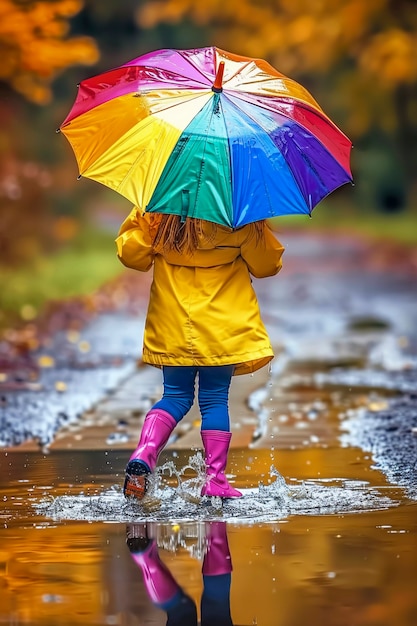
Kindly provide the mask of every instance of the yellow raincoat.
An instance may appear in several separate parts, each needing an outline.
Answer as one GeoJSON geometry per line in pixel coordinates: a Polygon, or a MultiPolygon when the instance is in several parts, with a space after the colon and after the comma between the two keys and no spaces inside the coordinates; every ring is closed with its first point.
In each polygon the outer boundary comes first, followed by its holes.
{"type": "Polygon", "coordinates": [[[197,250],[190,256],[173,251],[154,250],[152,243],[155,233],[155,217],[134,208],[121,227],[116,242],[119,259],[125,266],[141,271],[148,271],[154,264],[154,273],[144,333],[143,361],[158,367],[165,365],[190,366],[207,366],[235,364],[234,375],[251,373],[267,364],[274,356],[267,332],[261,319],[258,303],[250,275],[259,278],[275,275],[281,268],[284,249],[265,224],[263,241],[257,241],[254,225],[248,225],[236,230],[204,223],[205,233],[200,237],[197,250]]]}

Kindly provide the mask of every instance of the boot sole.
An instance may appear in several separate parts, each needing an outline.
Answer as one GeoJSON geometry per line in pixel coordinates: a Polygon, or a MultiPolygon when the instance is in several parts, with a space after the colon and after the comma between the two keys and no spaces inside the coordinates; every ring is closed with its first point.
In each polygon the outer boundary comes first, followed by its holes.
{"type": "Polygon", "coordinates": [[[132,497],[138,500],[142,500],[146,494],[147,488],[146,479],[146,475],[127,475],[125,481],[123,492],[124,492],[125,497],[132,497]]]}

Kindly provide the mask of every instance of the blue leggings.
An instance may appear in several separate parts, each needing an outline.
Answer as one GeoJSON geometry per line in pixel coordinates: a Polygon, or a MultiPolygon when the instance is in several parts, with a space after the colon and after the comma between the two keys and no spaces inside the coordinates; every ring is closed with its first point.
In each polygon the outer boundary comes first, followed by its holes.
{"type": "Polygon", "coordinates": [[[228,405],[229,389],[234,368],[234,365],[208,366],[203,367],[185,366],[163,366],[163,398],[152,407],[166,410],[178,423],[188,412],[194,403],[195,383],[198,373],[198,401],[202,419],[201,430],[215,430],[230,431],[230,423],[228,405]]]}

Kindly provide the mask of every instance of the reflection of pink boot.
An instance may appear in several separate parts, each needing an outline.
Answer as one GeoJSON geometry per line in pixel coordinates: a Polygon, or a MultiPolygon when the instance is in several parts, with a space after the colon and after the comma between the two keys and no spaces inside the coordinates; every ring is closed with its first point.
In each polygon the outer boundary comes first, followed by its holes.
{"type": "Polygon", "coordinates": [[[146,415],[142,429],[138,446],[132,454],[126,468],[126,475],[123,492],[125,496],[132,496],[138,499],[142,499],[146,493],[147,487],[147,477],[156,467],[158,456],[166,444],[172,432],[176,425],[176,422],[170,414],[163,410],[153,409],[146,415]]]}
{"type": "Polygon", "coordinates": [[[160,559],[158,552],[158,548],[155,540],[151,540],[150,544],[144,551],[138,552],[132,552],[133,559],[142,571],[145,588],[149,597],[153,603],[159,606],[164,606],[175,598],[181,591],[181,590],[170,572],[160,559]]]}
{"type": "Polygon", "coordinates": [[[191,598],[185,594],[159,556],[156,540],[148,537],[146,525],[139,524],[128,527],[127,543],[133,559],[142,572],[145,589],[150,599],[154,605],[166,611],[168,618],[167,624],[176,624],[197,626],[197,610],[195,604],[191,598]]]}
{"type": "Polygon", "coordinates": [[[202,569],[203,575],[214,576],[225,574],[230,574],[232,570],[232,565],[230,552],[228,543],[226,526],[226,522],[212,522],[207,524],[208,528],[207,536],[208,540],[206,553],[204,557],[202,569]]]}
{"type": "Polygon", "coordinates": [[[228,450],[232,434],[228,432],[216,430],[206,430],[201,432],[205,453],[205,459],[208,482],[202,488],[201,495],[230,498],[235,497],[241,497],[242,493],[230,486],[224,473],[226,468],[228,450]]]}
{"type": "Polygon", "coordinates": [[[214,522],[206,525],[207,531],[207,550],[204,557],[202,569],[203,577],[203,592],[201,600],[201,624],[221,626],[233,626],[230,609],[230,594],[232,565],[227,537],[226,526],[226,522],[214,522]]]}

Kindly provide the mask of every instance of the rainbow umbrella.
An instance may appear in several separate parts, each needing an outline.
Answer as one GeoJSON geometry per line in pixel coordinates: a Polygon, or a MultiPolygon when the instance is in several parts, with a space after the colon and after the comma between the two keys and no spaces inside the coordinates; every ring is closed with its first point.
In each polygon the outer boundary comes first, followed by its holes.
{"type": "Polygon", "coordinates": [[[95,180],[113,189],[146,211],[200,218],[234,228],[257,220],[295,213],[310,214],[315,206],[332,191],[351,180],[350,162],[351,142],[327,116],[305,88],[276,70],[267,61],[240,56],[212,47],[187,50],[164,49],[143,55],[121,66],[81,82],[75,103],[59,130],[67,137],[74,151],[81,176],[95,180]]]}

